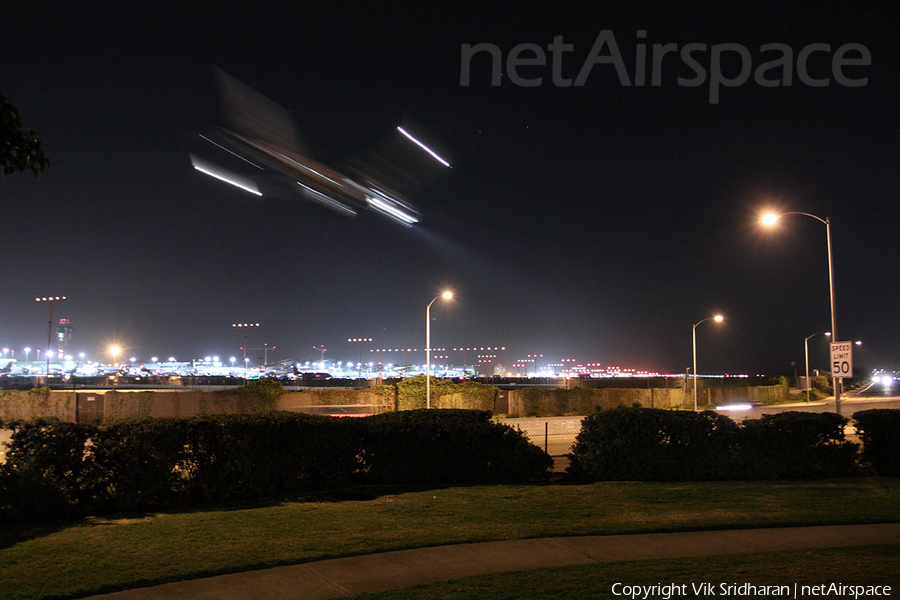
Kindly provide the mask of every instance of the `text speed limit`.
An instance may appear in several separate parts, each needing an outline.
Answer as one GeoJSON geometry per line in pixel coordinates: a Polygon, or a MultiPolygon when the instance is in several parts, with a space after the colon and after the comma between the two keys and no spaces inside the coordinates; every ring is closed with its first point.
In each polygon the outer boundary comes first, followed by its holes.
{"type": "Polygon", "coordinates": [[[853,370],[852,359],[852,350],[853,342],[835,342],[830,344],[831,348],[831,372],[833,378],[851,378],[853,370]]]}

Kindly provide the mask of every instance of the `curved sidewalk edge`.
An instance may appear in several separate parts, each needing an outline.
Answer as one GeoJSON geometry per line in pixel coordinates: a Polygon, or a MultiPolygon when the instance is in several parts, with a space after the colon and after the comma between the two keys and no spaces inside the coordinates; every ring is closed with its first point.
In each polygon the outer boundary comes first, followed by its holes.
{"type": "Polygon", "coordinates": [[[371,591],[380,591],[476,575],[590,563],[812,549],[900,543],[900,523],[888,524],[823,526],[669,533],[547,538],[451,545],[334,559],[170,583],[90,597],[94,600],[236,600],[250,598],[261,600],[318,600],[371,591]]]}

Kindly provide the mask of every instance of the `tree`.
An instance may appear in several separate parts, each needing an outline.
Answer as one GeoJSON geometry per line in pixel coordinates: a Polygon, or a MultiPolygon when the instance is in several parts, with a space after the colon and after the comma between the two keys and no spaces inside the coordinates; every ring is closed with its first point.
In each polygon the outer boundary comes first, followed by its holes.
{"type": "Polygon", "coordinates": [[[50,161],[41,148],[41,143],[32,129],[23,129],[20,115],[18,110],[7,98],[0,94],[0,166],[2,166],[4,176],[20,171],[31,170],[37,178],[50,161]]]}

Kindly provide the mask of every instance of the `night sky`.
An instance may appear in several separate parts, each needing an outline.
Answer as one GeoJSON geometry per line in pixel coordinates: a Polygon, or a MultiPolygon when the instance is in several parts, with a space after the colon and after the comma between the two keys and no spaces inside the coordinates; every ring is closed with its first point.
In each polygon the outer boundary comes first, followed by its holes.
{"type": "MultiPolygon", "coordinates": [[[[239,356],[244,337],[231,323],[260,322],[250,333],[249,347],[277,346],[270,359],[318,360],[315,344],[328,347],[327,359],[356,361],[358,347],[347,338],[374,338],[369,348],[425,347],[425,305],[447,287],[457,298],[432,305],[432,346],[504,346],[503,365],[537,352],[554,364],[561,359],[679,373],[692,363],[691,325],[720,311],[726,321],[697,327],[700,372],[786,374],[802,368],[804,337],[831,329],[825,225],[807,217],[786,217],[773,232],[758,225],[763,208],[810,213],[831,220],[839,339],[863,341],[854,358],[857,367],[900,369],[900,263],[897,146],[900,118],[897,12],[881,1],[815,8],[678,4],[525,2],[425,3],[413,10],[394,4],[199,2],[20,2],[0,22],[0,91],[20,108],[24,124],[36,130],[52,163],[37,182],[29,172],[1,178],[0,344],[17,350],[46,345],[49,308],[35,296],[66,295],[53,313],[75,325],[70,351],[105,361],[111,342],[137,358],[239,356]],[[219,67],[293,113],[299,131],[316,145],[318,158],[338,166],[378,143],[407,118],[438,142],[453,166],[429,184],[404,194],[422,212],[422,222],[411,230],[370,211],[347,219],[309,202],[249,194],[196,172],[188,159],[200,135],[223,123],[213,70],[219,67]],[[697,76],[679,52],[687,43],[708,45],[692,57],[710,72],[712,45],[739,44],[748,49],[753,69],[781,54],[759,50],[772,42],[792,48],[792,86],[762,87],[752,73],[744,85],[720,88],[718,103],[710,103],[710,78],[696,88],[677,84],[697,76]],[[546,55],[546,65],[518,66],[518,77],[543,82],[532,87],[515,86],[504,64],[500,86],[492,86],[489,54],[472,59],[469,86],[460,85],[462,44],[493,43],[505,59],[518,44],[537,44],[546,55]],[[601,31],[612,31],[631,84],[623,86],[613,64],[596,64],[582,85],[556,85],[550,45],[558,35],[573,49],[560,55],[559,79],[576,80],[601,31]],[[863,44],[872,64],[843,67],[848,79],[868,78],[865,86],[843,87],[832,74],[832,57],[843,44],[863,44]],[[808,57],[809,76],[830,84],[816,88],[801,82],[796,65],[803,48],[818,42],[831,47],[808,57]],[[653,43],[679,46],[663,58],[659,86],[651,85],[653,43]],[[646,84],[635,86],[638,45],[646,44],[646,84]]],[[[827,337],[810,340],[812,367],[827,368],[827,337]]],[[[735,78],[741,67],[737,52],[723,52],[721,71],[735,78]]]]}

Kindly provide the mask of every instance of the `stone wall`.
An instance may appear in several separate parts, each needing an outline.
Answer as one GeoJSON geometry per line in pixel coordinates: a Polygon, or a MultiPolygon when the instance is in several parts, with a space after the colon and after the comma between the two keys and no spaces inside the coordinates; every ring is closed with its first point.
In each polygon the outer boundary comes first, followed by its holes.
{"type": "MultiPolygon", "coordinates": [[[[370,414],[397,410],[397,396],[390,388],[346,389],[314,389],[283,393],[277,401],[260,401],[238,388],[210,391],[190,390],[96,391],[52,391],[41,388],[32,390],[0,390],[0,419],[5,421],[41,417],[53,417],[72,422],[112,422],[135,417],[188,417],[200,415],[264,412],[270,410],[287,410],[299,412],[370,414]]],[[[688,407],[693,405],[693,393],[677,388],[600,388],[548,389],[524,388],[504,392],[502,405],[510,416],[549,415],[587,415],[597,407],[606,409],[637,404],[650,408],[688,407]]],[[[718,405],[736,402],[766,402],[784,398],[787,390],[782,386],[700,388],[697,399],[701,406],[709,404],[718,405]]],[[[434,399],[433,406],[444,408],[486,409],[500,412],[496,387],[442,395],[434,399]],[[494,394],[486,394],[484,390],[494,390],[494,394]]]]}
{"type": "Polygon", "coordinates": [[[0,390],[0,419],[5,421],[16,420],[28,420],[39,417],[55,417],[65,421],[74,422],[76,418],[76,397],[74,392],[51,392],[46,388],[37,388],[29,390],[0,390]]]}

